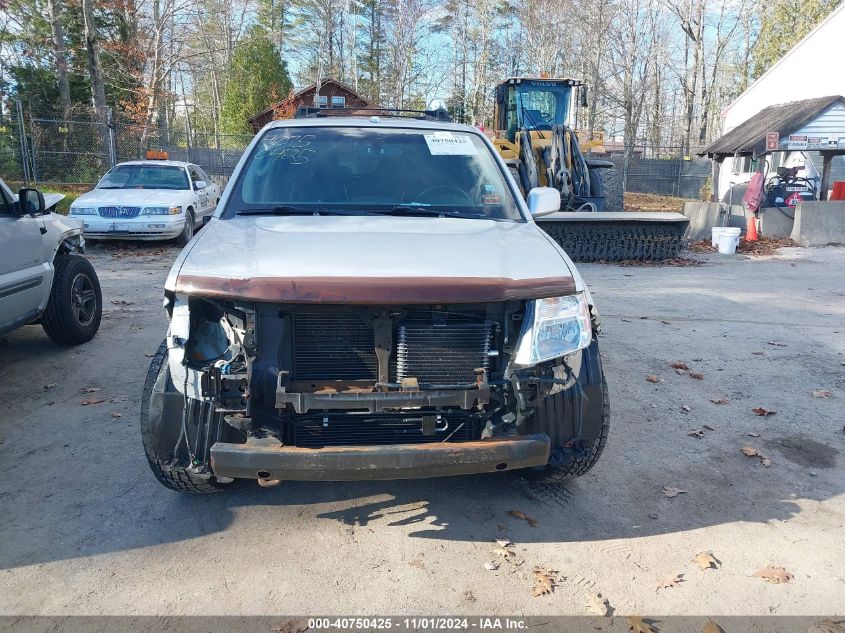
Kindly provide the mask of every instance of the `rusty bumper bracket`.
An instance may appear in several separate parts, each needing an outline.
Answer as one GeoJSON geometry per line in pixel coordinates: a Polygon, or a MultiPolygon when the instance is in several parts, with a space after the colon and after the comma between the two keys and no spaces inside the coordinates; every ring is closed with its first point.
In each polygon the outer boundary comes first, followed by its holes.
{"type": "Polygon", "coordinates": [[[546,465],[549,457],[550,439],[547,435],[538,434],[467,442],[369,446],[329,447],[314,449],[284,446],[274,438],[250,438],[245,444],[217,443],[211,447],[211,463],[214,474],[219,477],[316,481],[383,480],[433,477],[491,472],[546,465]]]}

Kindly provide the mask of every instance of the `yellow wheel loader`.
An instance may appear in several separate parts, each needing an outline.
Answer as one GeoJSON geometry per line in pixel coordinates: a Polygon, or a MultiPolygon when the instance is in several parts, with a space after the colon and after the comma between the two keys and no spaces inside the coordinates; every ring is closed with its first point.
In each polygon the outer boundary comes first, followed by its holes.
{"type": "Polygon", "coordinates": [[[679,213],[645,213],[623,212],[622,178],[611,161],[588,158],[582,153],[577,136],[569,124],[577,90],[578,102],[584,107],[587,102],[587,86],[579,80],[511,77],[496,86],[494,115],[495,127],[494,145],[512,172],[525,197],[532,188],[540,186],[554,187],[561,193],[561,212],[538,219],[538,224],[558,242],[575,261],[661,260],[676,257],[683,244],[683,237],[690,220],[679,213]]]}

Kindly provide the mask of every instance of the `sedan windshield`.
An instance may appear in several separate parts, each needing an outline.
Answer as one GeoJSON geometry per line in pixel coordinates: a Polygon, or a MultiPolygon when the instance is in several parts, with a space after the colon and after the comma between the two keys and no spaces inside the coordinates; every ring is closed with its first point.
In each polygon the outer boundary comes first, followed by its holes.
{"type": "Polygon", "coordinates": [[[336,127],[287,127],[270,129],[262,136],[247,160],[230,195],[223,216],[270,214],[278,215],[318,213],[352,215],[375,214],[524,220],[502,172],[491,151],[478,135],[468,132],[419,129],[380,129],[340,126],[336,127]]]}
{"type": "Polygon", "coordinates": [[[135,164],[137,165],[119,165],[110,170],[97,185],[97,189],[131,189],[135,188],[152,189],[185,190],[190,189],[186,171],[179,166],[135,164]]]}

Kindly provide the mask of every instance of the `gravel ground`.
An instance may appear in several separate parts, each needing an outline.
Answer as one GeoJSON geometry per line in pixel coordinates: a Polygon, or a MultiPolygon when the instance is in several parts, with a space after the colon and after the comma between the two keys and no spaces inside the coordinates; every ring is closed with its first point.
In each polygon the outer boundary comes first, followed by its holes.
{"type": "Polygon", "coordinates": [[[782,249],[777,256],[752,259],[701,255],[703,267],[639,267],[581,265],[603,314],[602,346],[611,396],[612,428],[606,454],[593,471],[564,490],[533,489],[511,474],[399,482],[285,483],[271,490],[245,483],[223,495],[196,498],[167,491],[155,481],[144,460],[137,423],[141,389],[149,359],[166,331],[161,288],[176,248],[145,247],[131,250],[97,249],[91,257],[102,281],[107,312],[97,338],[77,349],[59,349],[35,326],[19,329],[0,343],[0,614],[282,614],[286,613],[409,614],[585,614],[585,590],[601,591],[617,614],[845,614],[845,476],[842,402],[845,398],[845,249],[782,249]],[[561,573],[554,594],[533,598],[531,571],[536,564],[561,573]],[[785,567],[794,577],[789,584],[771,584],[753,574],[769,565],[785,567]],[[700,552],[711,551],[721,567],[702,572],[691,559],[700,552]],[[513,541],[513,558],[501,559],[493,550],[501,537],[513,541]],[[672,362],[684,362],[700,379],[674,371],[672,362]],[[680,574],[679,586],[655,590],[662,580],[680,574]],[[755,448],[772,462],[742,454],[743,446],[755,448]],[[517,510],[536,520],[535,526],[508,514],[517,510]],[[768,416],[754,415],[758,406],[778,413],[768,416]],[[491,559],[502,564],[496,572],[484,569],[491,559]],[[663,486],[686,491],[668,497],[663,486]],[[105,402],[81,406],[88,397],[105,402]],[[832,397],[813,397],[821,389],[832,397]]]}

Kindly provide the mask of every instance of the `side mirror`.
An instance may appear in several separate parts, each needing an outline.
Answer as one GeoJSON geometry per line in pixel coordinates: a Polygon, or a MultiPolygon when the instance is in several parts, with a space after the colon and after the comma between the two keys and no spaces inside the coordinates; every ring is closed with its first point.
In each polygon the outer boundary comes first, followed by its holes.
{"type": "Polygon", "coordinates": [[[19,192],[19,203],[20,215],[29,214],[35,215],[44,213],[46,209],[45,199],[42,193],[36,189],[26,188],[22,188],[19,192]]]}
{"type": "Polygon", "coordinates": [[[582,85],[580,92],[580,103],[581,107],[585,108],[589,107],[588,100],[588,89],[587,85],[582,85]]]}
{"type": "Polygon", "coordinates": [[[202,180],[199,180],[194,183],[195,190],[199,190],[204,189],[208,186],[206,182],[202,180]]]}
{"type": "Polygon", "coordinates": [[[535,187],[529,191],[527,198],[527,205],[531,215],[535,218],[545,216],[559,211],[561,204],[561,194],[557,189],[549,187],[535,187]]]}

